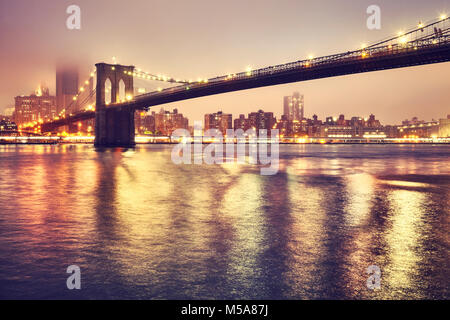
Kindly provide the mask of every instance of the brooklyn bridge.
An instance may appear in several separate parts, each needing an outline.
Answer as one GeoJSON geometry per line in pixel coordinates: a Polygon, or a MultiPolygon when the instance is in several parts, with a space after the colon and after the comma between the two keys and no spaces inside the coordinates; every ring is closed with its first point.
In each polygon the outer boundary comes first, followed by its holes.
{"type": "Polygon", "coordinates": [[[62,114],[41,124],[41,133],[55,132],[59,127],[90,119],[95,119],[95,145],[103,147],[130,146],[135,145],[135,136],[134,115],[136,110],[147,110],[153,106],[190,99],[235,91],[296,82],[361,73],[445,62],[450,61],[450,25],[448,16],[439,19],[425,24],[421,23],[412,29],[359,49],[315,58],[311,57],[290,63],[271,66],[255,70],[249,69],[239,73],[223,75],[208,79],[193,81],[157,76],[151,73],[142,71],[131,65],[97,63],[95,72],[91,73],[92,78],[96,77],[96,86],[87,96],[95,98],[95,106],[83,107],[80,111],[72,112],[68,107],[62,114]],[[175,86],[139,95],[133,96],[135,78],[153,81],[164,81],[176,84],[175,86]],[[125,99],[119,94],[121,86],[125,91],[125,99]],[[106,82],[111,84],[110,90],[106,89],[106,82]]]}

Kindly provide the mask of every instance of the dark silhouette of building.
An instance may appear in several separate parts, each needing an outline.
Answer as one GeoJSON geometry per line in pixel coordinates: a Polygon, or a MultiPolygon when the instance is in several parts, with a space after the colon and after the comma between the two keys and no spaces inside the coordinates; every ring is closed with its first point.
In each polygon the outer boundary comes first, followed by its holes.
{"type": "Polygon", "coordinates": [[[369,117],[368,122],[367,120],[366,126],[370,128],[377,128],[381,127],[381,124],[379,120],[376,120],[374,115],[372,113],[369,117]]]}
{"type": "Polygon", "coordinates": [[[244,114],[240,114],[238,118],[234,120],[234,130],[243,129],[241,130],[246,131],[251,128],[250,122],[248,118],[247,117],[246,119],[244,114]]]}
{"type": "Polygon", "coordinates": [[[9,118],[2,118],[0,115],[0,131],[15,131],[18,129],[16,124],[15,122],[11,122],[9,118]]]}
{"type": "MultiPolygon", "coordinates": [[[[172,113],[163,109],[158,113],[151,114],[154,116],[155,126],[154,133],[160,135],[170,136],[176,129],[189,129],[189,120],[180,113],[179,114],[177,109],[173,109],[172,113]]],[[[152,121],[150,118],[148,121],[152,121]]]]}
{"type": "Polygon", "coordinates": [[[147,134],[155,134],[155,115],[154,117],[155,112],[152,113],[152,115],[147,114],[147,112],[143,111],[136,111],[135,116],[135,133],[140,135],[147,134]]]}
{"type": "Polygon", "coordinates": [[[273,128],[276,123],[276,118],[274,117],[272,112],[265,112],[262,110],[257,111],[259,112],[253,112],[248,115],[248,116],[250,127],[256,129],[257,131],[261,129],[265,129],[269,130],[273,128]]]}
{"type": "Polygon", "coordinates": [[[210,129],[217,129],[223,134],[221,135],[226,135],[227,128],[228,129],[232,129],[232,114],[226,114],[221,111],[218,111],[220,112],[209,114],[205,114],[204,118],[205,122],[205,131],[209,130],[210,129]]]}

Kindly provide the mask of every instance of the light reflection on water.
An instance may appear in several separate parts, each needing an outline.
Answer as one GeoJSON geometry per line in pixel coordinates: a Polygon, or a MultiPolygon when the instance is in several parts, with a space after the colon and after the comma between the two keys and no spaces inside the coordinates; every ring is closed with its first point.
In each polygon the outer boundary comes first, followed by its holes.
{"type": "Polygon", "coordinates": [[[140,146],[133,150],[97,151],[90,146],[57,146],[0,146],[0,298],[153,298],[157,299],[210,298],[288,299],[349,298],[366,299],[419,298],[449,298],[449,266],[450,148],[446,146],[412,146],[284,145],[280,147],[280,170],[276,176],[260,176],[259,166],[234,164],[212,165],[174,165],[170,159],[171,145],[140,146]],[[72,264],[80,265],[82,272],[82,291],[66,290],[66,267],[72,264]],[[377,264],[382,270],[382,289],[373,292],[366,287],[366,268],[377,264]]]}

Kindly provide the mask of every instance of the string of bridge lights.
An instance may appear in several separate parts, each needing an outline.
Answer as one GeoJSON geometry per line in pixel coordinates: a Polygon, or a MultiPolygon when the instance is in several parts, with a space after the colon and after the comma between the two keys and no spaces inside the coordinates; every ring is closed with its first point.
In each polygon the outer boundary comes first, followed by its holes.
{"type": "MultiPolygon", "coordinates": [[[[81,94],[82,94],[87,91],[86,90],[87,86],[89,86],[91,80],[95,77],[96,71],[97,70],[93,70],[90,74],[88,79],[85,80],[79,89],[77,94],[72,97],[73,101],[67,108],[67,109],[71,107],[72,106],[74,102],[78,100],[81,94]]],[[[66,109],[62,109],[58,115],[53,118],[53,120],[58,120],[61,118],[65,118],[66,109]]],[[[83,110],[87,111],[91,110],[91,111],[95,110],[94,106],[90,105],[88,107],[83,110]]],[[[90,95],[88,96],[92,95],[93,90],[90,95]]],[[[49,118],[48,121],[50,121],[49,118]]]]}
{"type": "MultiPolygon", "coordinates": [[[[90,83],[91,79],[92,81],[95,76],[97,70],[93,70],[90,74],[89,78],[85,80],[79,89],[76,95],[72,98],[73,100],[71,104],[67,107],[67,109],[71,107],[75,101],[79,100],[79,96],[85,92],[87,87],[90,83]]],[[[40,125],[44,123],[44,119],[40,119],[35,121],[26,123],[20,126],[23,128],[35,128],[34,130],[40,129],[40,125]]],[[[66,109],[62,109],[59,113],[59,114],[55,116],[51,119],[46,118],[46,122],[55,121],[59,120],[66,117],[66,109]]],[[[95,111],[95,107],[96,106],[90,105],[88,107],[83,110],[85,111],[95,111]]],[[[90,97],[95,90],[92,90],[88,97],[90,97]]]]}
{"type": "MultiPolygon", "coordinates": [[[[364,50],[377,46],[383,43],[392,41],[397,40],[399,45],[406,46],[409,41],[412,41],[412,39],[408,40],[408,36],[410,36],[414,33],[418,31],[422,31],[423,32],[425,28],[429,27],[437,23],[443,23],[444,21],[449,19],[448,15],[443,13],[439,17],[437,20],[428,21],[426,25],[424,22],[420,21],[414,29],[407,31],[402,30],[397,32],[396,36],[390,39],[376,42],[369,46],[363,43],[360,48],[363,52],[363,57],[367,56],[367,52],[364,52],[364,50]]],[[[435,32],[437,36],[442,36],[442,30],[438,28],[435,32]]],[[[434,44],[438,43],[435,38],[432,42],[434,44]]],[[[392,48],[392,44],[389,44],[388,47],[390,49],[392,48]]]]}
{"type": "Polygon", "coordinates": [[[190,84],[195,83],[207,83],[209,79],[203,78],[199,78],[195,81],[191,79],[189,79],[189,80],[176,78],[163,75],[155,75],[137,68],[132,72],[130,71],[125,71],[123,72],[129,75],[146,80],[151,80],[172,83],[190,84]]]}
{"type": "MultiPolygon", "coordinates": [[[[374,46],[383,42],[387,42],[397,40],[399,45],[403,46],[407,45],[408,41],[408,35],[417,31],[422,30],[430,25],[426,25],[420,20],[416,28],[412,30],[407,32],[403,31],[398,32],[396,37],[393,38],[388,41],[385,40],[369,46],[363,43],[360,48],[361,52],[361,57],[364,58],[368,57],[371,53],[367,50],[374,46]]],[[[128,74],[144,79],[189,84],[204,83],[208,83],[208,79],[204,79],[198,78],[197,81],[189,80],[177,80],[173,78],[160,75],[156,76],[138,69],[132,73],[128,71],[128,74]]],[[[304,67],[310,67],[312,64],[315,58],[313,54],[309,54],[307,58],[304,63],[304,67]]],[[[433,24],[438,22],[442,22],[449,19],[448,15],[443,13],[439,16],[438,20],[433,21],[432,25],[433,24]]],[[[229,73],[225,78],[225,80],[232,80],[239,75],[235,73],[229,73]]],[[[253,69],[249,66],[244,71],[245,75],[250,76],[253,74],[253,69]]],[[[438,43],[437,42],[436,38],[431,42],[434,44],[438,43]]],[[[388,44],[388,49],[392,49],[392,44],[388,44]]],[[[162,91],[162,89],[158,87],[157,91],[162,91]]]]}
{"type": "MultiPolygon", "coordinates": [[[[144,80],[151,80],[171,83],[190,84],[198,84],[207,83],[210,81],[207,79],[199,78],[195,81],[191,79],[192,80],[181,80],[176,78],[163,75],[156,75],[149,72],[144,71],[138,68],[132,71],[124,71],[124,73],[144,80]]],[[[407,35],[412,32],[420,30],[423,30],[423,28],[427,27],[424,23],[420,21],[417,26],[417,28],[411,31],[407,32],[402,31],[397,33],[397,37],[390,40],[398,39],[399,45],[406,45],[408,41],[407,35]]],[[[370,53],[366,50],[374,45],[369,46],[362,44],[360,49],[362,58],[366,58],[370,53]]],[[[315,58],[313,54],[310,54],[305,61],[304,66],[307,67],[311,66],[312,63],[315,58]]],[[[237,73],[229,73],[225,78],[225,80],[231,80],[237,77],[237,73]]],[[[252,76],[253,70],[250,66],[245,69],[244,73],[248,76],[252,76]]],[[[448,18],[447,14],[441,14],[437,22],[447,20],[448,18]]],[[[163,89],[158,87],[157,91],[161,92],[163,89]]],[[[437,39],[432,42],[437,44],[437,39]]],[[[392,44],[387,47],[392,49],[392,44]]]]}

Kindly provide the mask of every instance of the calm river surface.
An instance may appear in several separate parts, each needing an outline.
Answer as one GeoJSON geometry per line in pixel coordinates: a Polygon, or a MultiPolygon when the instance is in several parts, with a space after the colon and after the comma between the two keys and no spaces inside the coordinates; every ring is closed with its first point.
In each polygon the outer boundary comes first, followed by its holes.
{"type": "Polygon", "coordinates": [[[411,299],[450,298],[449,220],[450,216],[450,146],[415,145],[403,146],[378,145],[281,145],[279,174],[262,177],[258,166],[233,164],[215,165],[175,165],[170,158],[172,145],[144,145],[132,150],[97,151],[89,145],[25,146],[0,146],[0,299],[16,298],[97,299],[129,298],[146,299],[391,299],[398,298],[411,299]],[[68,290],[66,268],[77,264],[81,269],[81,290],[68,290]],[[367,288],[367,267],[375,265],[381,269],[381,288],[373,291],[367,288]]]}

